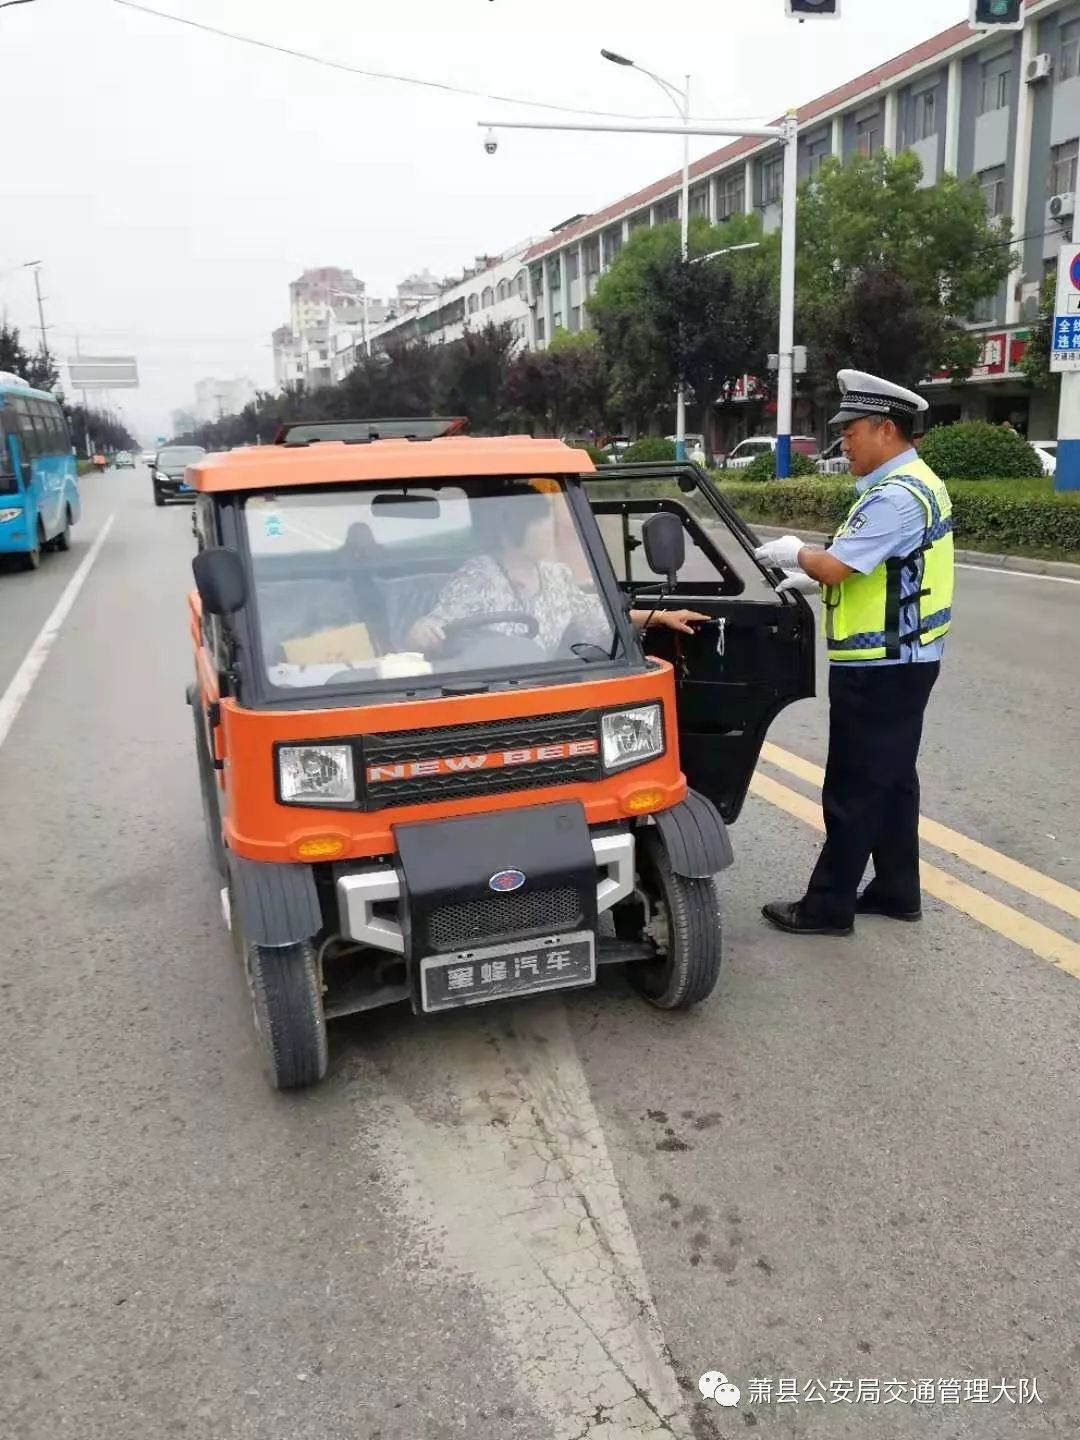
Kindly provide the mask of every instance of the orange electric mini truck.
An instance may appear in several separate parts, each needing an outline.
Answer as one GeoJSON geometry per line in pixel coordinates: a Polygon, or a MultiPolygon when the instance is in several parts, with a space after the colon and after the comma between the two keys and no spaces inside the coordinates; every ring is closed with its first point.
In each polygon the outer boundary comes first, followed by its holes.
{"type": "Polygon", "coordinates": [[[301,431],[273,445],[207,456],[186,471],[196,493],[194,587],[188,607],[196,676],[189,692],[209,846],[221,877],[223,909],[245,963],[261,1049],[272,1083],[282,1089],[318,1082],[327,1069],[327,1019],[400,1002],[421,1015],[595,983],[598,965],[619,964],[642,997],[662,1009],[691,1007],[713,992],[722,960],[717,876],[733,862],[727,827],[737,818],[769,724],[784,706],[814,692],[812,611],[753,558],[754,537],[694,464],[601,466],[558,441],[524,437],[468,438],[453,423],[359,422],[353,439],[301,431]],[[689,633],[660,622],[666,612],[696,611],[689,633]]]}

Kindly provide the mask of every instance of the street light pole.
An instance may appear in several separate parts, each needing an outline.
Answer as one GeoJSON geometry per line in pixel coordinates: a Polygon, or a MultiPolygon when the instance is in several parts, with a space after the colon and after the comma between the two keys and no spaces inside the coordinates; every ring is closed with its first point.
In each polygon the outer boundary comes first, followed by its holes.
{"type": "MultiPolygon", "coordinates": [[[[615,64],[636,69],[650,78],[660,87],[672,102],[683,123],[683,158],[680,214],[681,228],[681,257],[684,263],[689,259],[689,173],[690,169],[689,146],[691,131],[687,128],[689,124],[691,76],[686,74],[684,87],[681,91],[677,86],[635,62],[615,52],[601,49],[602,57],[615,64]]],[[[686,460],[686,397],[684,380],[680,372],[677,394],[676,439],[676,461],[681,462],[686,460]]]]}
{"type": "MultiPolygon", "coordinates": [[[[479,121],[478,125],[485,130],[520,129],[533,131],[606,132],[633,134],[723,137],[739,136],[780,140],[784,143],[784,210],[782,236],[779,333],[780,373],[777,406],[777,477],[789,477],[794,393],[794,322],[796,255],[796,214],[798,175],[798,121],[795,112],[789,112],[780,126],[753,126],[741,122],[687,123],[680,126],[657,124],[631,124],[619,122],[479,121]]],[[[630,64],[622,59],[616,63],[630,64]]]]}
{"type": "Polygon", "coordinates": [[[41,348],[45,363],[49,365],[50,359],[47,338],[47,327],[45,321],[40,282],[40,262],[35,262],[34,269],[34,280],[41,338],[41,348]]]}

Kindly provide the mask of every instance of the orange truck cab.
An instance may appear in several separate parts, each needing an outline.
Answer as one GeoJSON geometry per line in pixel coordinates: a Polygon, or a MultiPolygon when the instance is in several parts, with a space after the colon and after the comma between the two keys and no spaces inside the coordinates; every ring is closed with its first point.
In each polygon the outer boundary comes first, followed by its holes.
{"type": "Polygon", "coordinates": [[[355,438],[287,437],[279,444],[207,456],[186,471],[196,493],[194,585],[188,604],[196,679],[188,691],[210,850],[221,877],[223,909],[246,966],[264,1062],[279,1089],[314,1083],[326,1072],[327,1018],[404,1002],[420,1015],[594,983],[599,965],[618,964],[644,998],[660,1008],[688,1008],[713,992],[722,962],[717,876],[733,862],[727,827],[737,818],[769,724],[784,706],[814,692],[812,611],[753,558],[754,538],[704,472],[691,464],[592,467],[586,454],[554,440],[392,432],[365,421],[355,438]],[[689,634],[631,622],[630,612],[689,609],[708,617],[689,634]]]}

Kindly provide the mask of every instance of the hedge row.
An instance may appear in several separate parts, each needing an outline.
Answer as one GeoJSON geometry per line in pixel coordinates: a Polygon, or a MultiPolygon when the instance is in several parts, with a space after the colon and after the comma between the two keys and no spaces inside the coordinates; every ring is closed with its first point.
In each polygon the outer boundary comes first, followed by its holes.
{"type": "MultiPolygon", "coordinates": [[[[1080,553],[1080,493],[1054,493],[1048,480],[1027,482],[980,480],[949,483],[957,542],[1001,551],[1039,549],[1080,553]]],[[[831,482],[794,479],[769,483],[730,483],[720,475],[721,491],[746,520],[766,524],[811,527],[831,534],[846,516],[855,498],[854,486],[848,482],[831,482]]]]}

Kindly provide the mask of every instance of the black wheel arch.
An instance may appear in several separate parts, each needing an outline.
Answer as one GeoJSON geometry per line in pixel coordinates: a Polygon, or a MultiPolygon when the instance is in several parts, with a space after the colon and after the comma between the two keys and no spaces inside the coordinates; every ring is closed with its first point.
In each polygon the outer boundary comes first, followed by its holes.
{"type": "Polygon", "coordinates": [[[685,801],[655,815],[655,826],[667,852],[672,871],[683,878],[704,879],[724,871],[734,863],[734,855],[727,826],[714,804],[703,795],[690,789],[685,801]]]}

